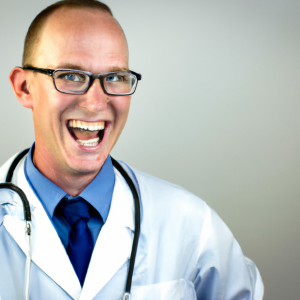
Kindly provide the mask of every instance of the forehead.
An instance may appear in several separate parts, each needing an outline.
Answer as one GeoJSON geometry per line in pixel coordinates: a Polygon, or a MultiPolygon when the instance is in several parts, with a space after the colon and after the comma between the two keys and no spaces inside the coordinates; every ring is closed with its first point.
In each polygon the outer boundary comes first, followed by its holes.
{"type": "Polygon", "coordinates": [[[81,66],[87,70],[94,72],[103,72],[112,65],[124,68],[128,67],[128,51],[126,39],[120,26],[116,20],[107,13],[99,10],[64,8],[57,11],[51,15],[44,26],[37,50],[36,65],[40,67],[49,68],[54,68],[60,65],[67,64],[72,64],[81,66]]]}

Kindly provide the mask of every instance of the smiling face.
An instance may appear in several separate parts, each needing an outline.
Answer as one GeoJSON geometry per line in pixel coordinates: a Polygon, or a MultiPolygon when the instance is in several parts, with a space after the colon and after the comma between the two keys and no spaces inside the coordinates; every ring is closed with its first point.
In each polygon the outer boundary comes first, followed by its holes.
{"type": "MultiPolygon", "coordinates": [[[[61,176],[70,177],[76,175],[97,174],[117,140],[126,122],[130,104],[130,96],[111,96],[104,94],[98,78],[84,95],[69,95],[58,92],[55,88],[51,77],[43,74],[26,71],[27,88],[31,95],[33,104],[32,108],[35,132],[36,143],[34,155],[34,162],[42,173],[49,172],[55,173],[59,172],[61,176]]],[[[113,17],[106,13],[98,10],[62,8],[51,15],[45,25],[33,64],[33,67],[55,69],[74,69],[97,73],[128,69],[128,51],[126,39],[119,25],[113,17]]]]}

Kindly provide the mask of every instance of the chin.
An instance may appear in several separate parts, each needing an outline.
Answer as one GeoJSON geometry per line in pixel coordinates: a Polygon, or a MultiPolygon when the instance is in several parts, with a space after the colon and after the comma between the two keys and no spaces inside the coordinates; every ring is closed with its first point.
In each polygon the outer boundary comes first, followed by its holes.
{"type": "Polygon", "coordinates": [[[86,174],[91,174],[95,173],[96,174],[99,172],[103,165],[108,155],[109,154],[105,155],[92,155],[87,158],[81,159],[83,158],[72,159],[68,164],[69,170],[72,170],[72,173],[81,174],[81,175],[86,174]]]}

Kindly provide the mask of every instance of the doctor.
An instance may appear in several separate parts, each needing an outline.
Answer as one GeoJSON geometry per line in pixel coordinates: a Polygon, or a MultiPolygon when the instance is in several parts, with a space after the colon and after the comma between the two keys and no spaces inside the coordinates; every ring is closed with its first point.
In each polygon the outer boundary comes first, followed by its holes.
{"type": "MultiPolygon", "coordinates": [[[[30,300],[90,300],[95,299],[120,300],[124,292],[133,237],[135,233],[133,196],[123,176],[114,168],[109,154],[122,131],[128,115],[131,98],[140,76],[128,68],[128,47],[123,31],[107,6],[97,1],[82,0],[78,1],[61,1],[47,8],[38,15],[29,28],[25,42],[22,68],[17,66],[12,72],[10,78],[16,97],[23,106],[32,110],[35,134],[35,141],[28,154],[16,167],[12,182],[23,189],[29,201],[32,218],[32,259],[29,292],[30,300]],[[103,75],[92,77],[91,73],[103,75]]],[[[262,299],[264,289],[259,272],[253,262],[244,256],[240,247],[227,227],[213,210],[203,201],[181,188],[123,165],[139,190],[141,209],[141,229],[132,281],[131,300],[207,300],[262,299]]],[[[5,189],[0,191],[0,300],[24,300],[26,250],[23,207],[19,197],[13,192],[5,189]]],[[[0,181],[4,182],[13,157],[0,168],[0,181]]]]}

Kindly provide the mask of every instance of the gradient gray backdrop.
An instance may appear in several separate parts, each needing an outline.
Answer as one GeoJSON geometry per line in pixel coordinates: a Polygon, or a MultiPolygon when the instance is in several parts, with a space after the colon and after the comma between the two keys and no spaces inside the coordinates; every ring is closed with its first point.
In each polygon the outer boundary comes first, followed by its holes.
{"type": "MultiPolygon", "coordinates": [[[[193,192],[214,208],[231,229],[246,255],[255,261],[262,275],[266,287],[265,300],[300,300],[299,188],[300,166],[300,120],[299,116],[300,76],[300,2],[291,0],[268,0],[188,1],[154,0],[150,1],[132,0],[107,0],[115,16],[120,22],[128,38],[130,53],[130,68],[144,75],[133,98],[129,119],[122,135],[112,154],[115,158],[123,160],[134,167],[181,186],[193,192]]],[[[30,23],[37,13],[54,1],[48,0],[1,0],[0,9],[0,67],[1,96],[0,107],[1,144],[0,157],[1,164],[16,152],[31,145],[34,140],[31,112],[21,107],[14,96],[8,78],[13,66],[20,65],[24,37],[30,23]]]]}

